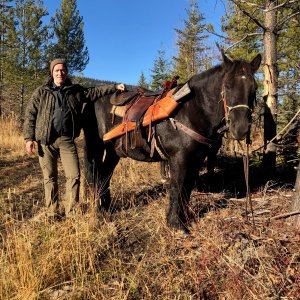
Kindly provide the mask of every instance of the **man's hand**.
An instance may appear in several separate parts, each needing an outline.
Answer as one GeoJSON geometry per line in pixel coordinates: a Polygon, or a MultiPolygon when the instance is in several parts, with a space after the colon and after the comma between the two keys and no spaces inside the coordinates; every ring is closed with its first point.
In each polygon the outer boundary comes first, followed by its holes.
{"type": "Polygon", "coordinates": [[[122,82],[121,84],[119,84],[116,86],[117,90],[124,91],[125,90],[125,86],[122,82]]]}
{"type": "Polygon", "coordinates": [[[36,147],[34,141],[27,141],[26,144],[26,150],[28,154],[33,155],[35,153],[35,149],[36,147]]]}

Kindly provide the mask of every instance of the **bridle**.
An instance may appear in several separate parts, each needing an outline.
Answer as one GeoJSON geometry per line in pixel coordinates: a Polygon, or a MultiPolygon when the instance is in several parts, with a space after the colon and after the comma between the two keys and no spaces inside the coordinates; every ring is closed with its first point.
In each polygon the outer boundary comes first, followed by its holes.
{"type": "Polygon", "coordinates": [[[244,104],[240,104],[233,106],[231,106],[227,105],[226,95],[225,90],[225,86],[223,83],[222,88],[221,95],[224,107],[224,111],[226,124],[228,123],[229,117],[230,112],[235,109],[241,108],[245,108],[251,112],[252,112],[252,110],[249,106],[249,105],[244,104]]]}
{"type": "MultiPolygon", "coordinates": [[[[225,86],[223,82],[222,86],[221,95],[222,99],[220,100],[223,101],[225,117],[224,116],[225,122],[225,126],[223,126],[217,131],[219,135],[219,138],[215,140],[212,140],[205,137],[191,129],[186,126],[177,120],[173,118],[169,118],[174,129],[180,129],[192,138],[200,143],[205,144],[211,147],[217,142],[224,132],[228,130],[228,128],[227,124],[229,119],[228,118],[229,115],[232,110],[241,108],[245,108],[251,112],[252,112],[252,110],[249,106],[249,105],[244,104],[240,104],[233,106],[228,106],[227,103],[226,99],[225,86]]],[[[250,140],[250,136],[246,139],[250,140]]]]}

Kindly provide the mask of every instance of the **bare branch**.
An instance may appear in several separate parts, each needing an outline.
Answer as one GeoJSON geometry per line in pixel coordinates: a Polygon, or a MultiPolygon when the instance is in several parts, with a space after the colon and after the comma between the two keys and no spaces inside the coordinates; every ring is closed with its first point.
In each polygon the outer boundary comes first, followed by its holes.
{"type": "Polygon", "coordinates": [[[271,8],[272,9],[263,9],[264,12],[270,12],[270,11],[278,9],[278,8],[286,6],[287,4],[291,4],[296,2],[297,1],[299,0],[285,0],[287,1],[276,6],[271,8]]]}
{"type": "Polygon", "coordinates": [[[249,33],[251,34],[246,34],[243,38],[233,44],[225,49],[225,52],[229,49],[234,47],[238,44],[242,42],[248,38],[252,36],[261,35],[263,35],[263,33],[249,33]]]}
{"type": "Polygon", "coordinates": [[[275,26],[275,28],[279,28],[277,30],[277,32],[283,29],[283,27],[280,27],[290,19],[299,14],[300,12],[298,12],[300,11],[296,12],[293,14],[287,17],[275,26]]]}
{"type": "Polygon", "coordinates": [[[205,30],[209,33],[221,38],[225,39],[229,38],[228,37],[218,34],[210,30],[206,27],[205,26],[205,30]]]}
{"type": "Polygon", "coordinates": [[[292,216],[299,215],[300,213],[300,211],[292,211],[294,212],[285,213],[271,217],[270,220],[276,220],[284,218],[287,218],[292,216]]]}
{"type": "Polygon", "coordinates": [[[263,9],[265,8],[261,6],[256,3],[253,3],[246,0],[240,0],[240,3],[245,3],[250,6],[253,6],[261,8],[259,9],[263,9]]]}
{"type": "MultiPolygon", "coordinates": [[[[269,144],[273,142],[275,140],[279,138],[280,138],[281,135],[284,134],[284,133],[288,128],[294,121],[294,120],[298,118],[298,116],[300,113],[300,108],[297,112],[285,127],[269,141],[268,142],[267,144],[269,144]]],[[[257,151],[266,146],[264,145],[254,150],[252,150],[252,153],[257,151]]]]}

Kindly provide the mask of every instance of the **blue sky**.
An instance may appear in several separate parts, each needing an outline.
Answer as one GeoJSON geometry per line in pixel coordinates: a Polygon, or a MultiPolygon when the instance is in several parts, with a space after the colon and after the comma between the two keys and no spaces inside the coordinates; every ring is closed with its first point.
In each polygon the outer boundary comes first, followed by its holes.
{"type": "MultiPolygon", "coordinates": [[[[166,53],[166,58],[171,57],[177,53],[175,28],[183,28],[183,22],[187,17],[185,9],[189,7],[189,0],[81,0],[77,0],[77,7],[84,22],[84,34],[90,57],[89,63],[84,71],[84,76],[96,79],[107,80],[129,84],[137,84],[143,70],[147,81],[151,80],[150,74],[155,58],[157,58],[159,49],[163,49],[166,53]]],[[[219,32],[220,24],[220,19],[224,12],[224,4],[227,0],[198,0],[200,11],[206,19],[205,22],[214,24],[216,32],[219,32]]],[[[60,6],[61,0],[44,0],[44,6],[48,8],[49,15],[53,16],[55,12],[60,6]]]]}

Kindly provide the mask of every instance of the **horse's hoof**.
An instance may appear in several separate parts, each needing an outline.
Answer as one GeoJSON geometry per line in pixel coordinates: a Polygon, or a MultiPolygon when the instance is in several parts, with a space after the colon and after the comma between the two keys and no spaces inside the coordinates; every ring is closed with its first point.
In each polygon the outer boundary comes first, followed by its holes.
{"type": "Polygon", "coordinates": [[[169,227],[173,229],[173,231],[182,232],[182,233],[187,235],[191,232],[190,231],[188,228],[186,223],[184,223],[177,218],[175,220],[169,219],[168,218],[168,223],[169,227]]]}

